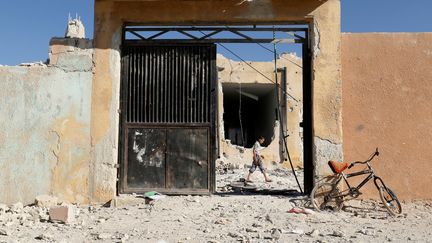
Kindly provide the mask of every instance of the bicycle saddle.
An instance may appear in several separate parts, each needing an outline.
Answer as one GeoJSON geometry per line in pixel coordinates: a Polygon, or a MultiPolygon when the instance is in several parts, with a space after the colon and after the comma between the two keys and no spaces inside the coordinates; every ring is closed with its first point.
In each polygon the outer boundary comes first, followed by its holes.
{"type": "Polygon", "coordinates": [[[330,161],[328,162],[329,166],[334,173],[339,174],[343,172],[344,170],[348,168],[349,164],[346,162],[342,162],[330,161]]]}

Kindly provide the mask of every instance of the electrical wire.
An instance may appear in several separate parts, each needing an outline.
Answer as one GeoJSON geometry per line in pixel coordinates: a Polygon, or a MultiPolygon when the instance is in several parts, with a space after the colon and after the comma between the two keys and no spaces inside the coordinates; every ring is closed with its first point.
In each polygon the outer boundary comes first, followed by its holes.
{"type": "Polygon", "coordinates": [[[240,82],[239,87],[240,85],[239,94],[239,117],[240,129],[242,141],[242,146],[245,147],[245,143],[244,132],[243,130],[241,110],[242,106],[242,83],[240,79],[240,82]]]}
{"type": "MultiPolygon", "coordinates": [[[[273,54],[273,50],[271,50],[271,49],[264,46],[263,44],[254,42],[252,40],[248,39],[246,40],[249,40],[251,43],[256,44],[266,50],[273,54]]],[[[290,62],[300,68],[302,69],[304,68],[300,65],[294,62],[293,61],[283,57],[283,56],[280,55],[280,53],[277,53],[278,57],[279,57],[285,60],[290,62]]],[[[273,35],[273,39],[276,39],[276,37],[277,36],[273,35]]],[[[224,27],[229,28],[229,26],[226,26],[224,27]]]]}
{"type": "MultiPolygon", "coordinates": [[[[301,193],[303,194],[303,191],[300,184],[295,171],[293,165],[290,154],[288,148],[284,131],[283,119],[280,107],[281,107],[280,102],[279,96],[279,92],[276,92],[277,106],[278,114],[280,122],[280,128],[282,132],[283,139],[285,148],[286,153],[287,151],[287,156],[290,163],[291,169],[301,193]]],[[[278,82],[277,63],[277,56],[276,43],[273,44],[274,54],[274,61],[275,75],[276,87],[278,87],[278,82]]],[[[273,31],[273,38],[275,38],[275,31],[273,31]]]]}
{"type": "MultiPolygon", "coordinates": [[[[219,45],[242,61],[244,63],[254,70],[269,81],[274,84],[275,84],[275,82],[260,71],[254,67],[241,57],[234,52],[232,51],[224,45],[220,43],[216,43],[219,45]]],[[[292,99],[297,102],[299,102],[296,98],[291,95],[284,90],[279,87],[278,87],[281,91],[283,93],[288,96],[292,99]]]]}
{"type": "MultiPolygon", "coordinates": [[[[235,56],[252,69],[258,73],[266,79],[272,83],[275,84],[275,83],[272,79],[268,77],[260,71],[254,67],[241,57],[227,47],[221,43],[215,43],[220,46],[230,53],[235,56]]],[[[299,101],[296,99],[291,95],[284,90],[279,88],[284,95],[286,95],[298,103],[299,101]]],[[[197,31],[201,33],[204,35],[206,35],[207,34],[200,30],[197,31]]],[[[211,39],[213,38],[208,38],[211,39]]],[[[253,43],[255,42],[250,42],[253,43]]]]}

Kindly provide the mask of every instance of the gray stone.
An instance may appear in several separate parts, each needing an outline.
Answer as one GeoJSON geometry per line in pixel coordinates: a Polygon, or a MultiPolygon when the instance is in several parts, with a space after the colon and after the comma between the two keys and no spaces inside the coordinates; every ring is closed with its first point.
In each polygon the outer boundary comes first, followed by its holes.
{"type": "Polygon", "coordinates": [[[39,207],[43,207],[48,208],[55,206],[57,206],[58,202],[58,198],[53,196],[47,195],[40,195],[35,198],[35,205],[39,207]]]}
{"type": "Polygon", "coordinates": [[[279,240],[281,236],[281,233],[279,229],[273,229],[272,232],[271,236],[273,240],[279,240]]]}
{"type": "Polygon", "coordinates": [[[36,239],[38,240],[49,241],[53,240],[54,238],[51,234],[47,233],[44,233],[40,235],[35,238],[36,239]]]}
{"type": "Polygon", "coordinates": [[[10,207],[10,211],[14,213],[18,213],[22,212],[22,211],[24,207],[22,203],[20,202],[18,202],[14,204],[10,207]]]}
{"type": "Polygon", "coordinates": [[[5,204],[0,204],[0,213],[3,213],[9,210],[9,207],[5,204]]]}
{"type": "Polygon", "coordinates": [[[7,236],[11,235],[11,232],[7,229],[0,229],[0,235],[7,236]]]}
{"type": "Polygon", "coordinates": [[[339,237],[344,237],[344,233],[340,231],[335,230],[331,235],[330,233],[330,236],[339,237]]]}
{"type": "Polygon", "coordinates": [[[98,234],[97,238],[102,240],[111,239],[112,235],[108,233],[101,233],[99,234],[98,234]]]}

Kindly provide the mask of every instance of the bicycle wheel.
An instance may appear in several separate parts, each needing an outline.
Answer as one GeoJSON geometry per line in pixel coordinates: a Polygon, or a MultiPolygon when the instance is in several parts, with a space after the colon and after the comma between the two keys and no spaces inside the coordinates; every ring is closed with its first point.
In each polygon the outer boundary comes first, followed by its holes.
{"type": "Polygon", "coordinates": [[[335,185],[331,183],[320,183],[315,186],[312,191],[310,196],[311,198],[311,202],[314,208],[318,211],[324,210],[327,209],[331,209],[335,211],[339,211],[342,207],[343,206],[343,202],[342,198],[337,196],[339,194],[339,190],[336,185],[335,185]]]}
{"type": "Polygon", "coordinates": [[[395,216],[397,214],[401,214],[402,212],[402,208],[400,203],[396,195],[390,188],[383,186],[382,185],[379,189],[379,191],[380,197],[384,205],[384,206],[392,216],[395,216]]]}

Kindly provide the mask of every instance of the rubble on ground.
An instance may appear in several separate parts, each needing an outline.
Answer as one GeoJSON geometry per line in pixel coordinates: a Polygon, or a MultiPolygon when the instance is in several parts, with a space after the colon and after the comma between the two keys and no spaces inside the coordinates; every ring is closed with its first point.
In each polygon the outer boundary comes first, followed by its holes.
{"type": "MultiPolygon", "coordinates": [[[[422,201],[403,204],[403,214],[393,217],[388,214],[379,201],[371,200],[356,200],[346,204],[345,208],[339,212],[328,211],[311,213],[308,197],[301,195],[266,195],[249,192],[235,192],[231,190],[226,192],[219,191],[215,195],[203,196],[166,196],[147,205],[143,195],[122,195],[117,202],[107,206],[95,205],[87,206],[69,204],[53,197],[39,196],[34,205],[23,205],[19,203],[12,205],[0,204],[0,242],[176,242],[332,242],[390,242],[404,242],[408,241],[425,242],[430,241],[432,222],[432,203],[422,201]],[[61,220],[54,220],[53,210],[61,210],[61,220]]],[[[273,179],[272,183],[264,183],[259,172],[254,173],[253,178],[258,187],[279,190],[283,188],[292,188],[296,185],[291,171],[269,171],[273,179]]],[[[217,183],[219,188],[229,182],[241,180],[248,169],[232,169],[221,175],[217,175],[217,183]]],[[[302,171],[297,171],[301,179],[302,171]]]]}

